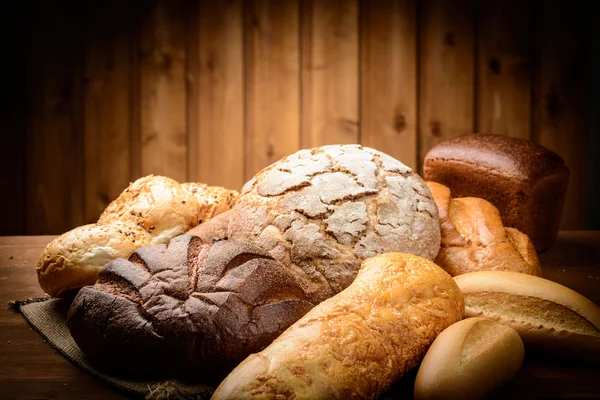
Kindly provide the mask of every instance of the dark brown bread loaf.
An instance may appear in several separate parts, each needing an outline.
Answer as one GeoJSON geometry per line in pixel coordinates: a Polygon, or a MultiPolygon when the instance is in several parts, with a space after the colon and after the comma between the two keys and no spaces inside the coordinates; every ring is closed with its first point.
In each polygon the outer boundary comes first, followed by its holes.
{"type": "Polygon", "coordinates": [[[561,157],[544,147],[525,140],[498,135],[474,134],[451,139],[440,143],[427,154],[424,161],[424,180],[440,183],[450,188],[453,197],[478,197],[487,200],[498,208],[505,226],[515,228],[528,236],[534,244],[537,251],[547,250],[554,243],[558,230],[566,191],[568,184],[569,171],[561,157]]]}
{"type": "Polygon", "coordinates": [[[197,236],[183,235],[171,240],[168,245],[154,245],[138,249],[127,259],[117,259],[109,263],[101,270],[97,283],[80,290],[69,311],[68,324],[71,333],[77,344],[94,365],[116,373],[147,378],[174,378],[216,384],[245,357],[264,348],[284,330],[313,307],[289,272],[266,253],[254,247],[236,242],[223,240],[207,245],[197,236]]]}

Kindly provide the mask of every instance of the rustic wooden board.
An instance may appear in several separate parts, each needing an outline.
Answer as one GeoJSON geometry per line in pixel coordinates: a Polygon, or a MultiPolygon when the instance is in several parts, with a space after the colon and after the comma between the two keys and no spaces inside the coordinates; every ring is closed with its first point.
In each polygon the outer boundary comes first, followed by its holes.
{"type": "Polygon", "coordinates": [[[84,78],[84,178],[85,182],[84,203],[84,223],[95,222],[106,206],[126,188],[133,177],[130,170],[131,160],[131,120],[134,116],[131,111],[132,93],[132,69],[137,68],[132,62],[132,47],[133,37],[138,33],[132,30],[131,22],[133,2],[95,0],[86,2],[86,10],[84,22],[86,28],[84,78]],[[115,13],[117,7],[121,12],[115,13]]]}
{"type": "Polygon", "coordinates": [[[153,174],[164,175],[182,182],[187,180],[186,86],[185,81],[186,49],[186,24],[182,23],[186,17],[185,1],[157,0],[151,10],[142,17],[140,37],[140,153],[140,171],[142,175],[153,174]]]}
{"type": "Polygon", "coordinates": [[[246,128],[245,132],[246,142],[246,180],[250,179],[259,170],[299,149],[300,143],[300,92],[299,5],[298,0],[251,0],[246,3],[244,27],[245,49],[245,96],[246,128]]]}
{"type": "Polygon", "coordinates": [[[358,7],[356,0],[334,0],[328,1],[308,0],[302,2],[302,148],[308,148],[325,144],[354,143],[359,142],[358,107],[358,7]]]}
{"type": "Polygon", "coordinates": [[[533,20],[533,1],[512,1],[492,0],[477,3],[477,102],[477,131],[481,133],[495,133],[530,140],[532,129],[532,81],[534,25],[533,20]]]}
{"type": "Polygon", "coordinates": [[[362,144],[381,150],[393,156],[415,170],[418,164],[417,155],[417,17],[416,2],[411,0],[380,0],[371,2],[360,2],[360,44],[361,48],[360,59],[360,135],[362,144]]]}
{"type": "Polygon", "coordinates": [[[589,29],[590,7],[584,3],[567,3],[556,0],[544,2],[538,20],[542,34],[537,45],[540,50],[536,74],[537,78],[535,94],[535,118],[534,137],[537,142],[555,151],[564,158],[571,173],[569,185],[561,222],[561,229],[572,229],[585,226],[588,187],[589,143],[588,115],[589,94],[588,90],[589,72],[589,29]]]}
{"type": "Polygon", "coordinates": [[[419,161],[421,165],[424,157],[431,147],[443,140],[473,132],[475,127],[474,108],[475,75],[474,68],[474,8],[471,1],[456,2],[448,0],[427,0],[420,3],[419,33],[420,37],[419,56],[419,161]]]}
{"type": "Polygon", "coordinates": [[[27,57],[27,88],[29,115],[27,130],[27,158],[26,165],[27,187],[27,230],[29,234],[52,233],[62,233],[83,223],[83,171],[82,115],[83,36],[82,32],[83,8],[81,4],[61,0],[50,3],[37,3],[31,10],[31,31],[27,57]]]}
{"type": "Polygon", "coordinates": [[[239,189],[245,181],[244,130],[244,83],[242,2],[238,0],[218,2],[208,1],[200,2],[198,13],[198,45],[195,51],[198,58],[190,72],[191,95],[196,98],[190,105],[191,122],[190,137],[190,180],[239,189]]]}

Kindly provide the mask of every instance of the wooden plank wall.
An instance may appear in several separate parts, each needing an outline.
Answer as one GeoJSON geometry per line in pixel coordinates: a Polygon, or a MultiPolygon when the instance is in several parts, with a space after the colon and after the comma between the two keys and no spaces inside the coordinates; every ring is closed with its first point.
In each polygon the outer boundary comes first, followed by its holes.
{"type": "Polygon", "coordinates": [[[534,140],[558,152],[567,160],[572,176],[562,224],[563,229],[586,229],[588,181],[588,94],[589,10],[585,2],[550,1],[352,0],[153,0],[99,0],[46,2],[30,0],[15,8],[16,19],[3,28],[27,46],[12,46],[15,57],[6,70],[16,78],[1,80],[15,100],[2,116],[9,133],[2,136],[2,177],[14,195],[2,200],[2,206],[15,211],[2,225],[0,234],[56,234],[95,220],[105,206],[125,188],[128,182],[146,174],[165,174],[181,181],[192,180],[238,188],[258,170],[295,150],[330,143],[361,143],[390,153],[417,171],[426,152],[441,140],[473,132],[491,132],[534,140]]]}

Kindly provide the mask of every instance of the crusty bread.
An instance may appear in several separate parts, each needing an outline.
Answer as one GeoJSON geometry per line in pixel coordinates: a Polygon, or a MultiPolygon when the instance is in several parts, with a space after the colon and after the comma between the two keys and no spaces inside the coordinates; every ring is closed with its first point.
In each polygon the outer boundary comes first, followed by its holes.
{"type": "Polygon", "coordinates": [[[209,186],[205,184],[196,182],[181,183],[182,188],[192,194],[196,199],[200,207],[200,212],[198,216],[198,223],[201,224],[211,219],[215,216],[231,209],[239,197],[239,193],[235,190],[227,189],[223,187],[215,186],[209,186]]]}
{"type": "Polygon", "coordinates": [[[46,246],[39,258],[36,266],[39,283],[42,289],[51,296],[60,297],[68,296],[71,291],[95,282],[101,268],[108,262],[116,258],[129,256],[135,249],[150,244],[150,235],[140,227],[118,222],[108,224],[96,223],[78,227],[56,238],[46,246]]]}
{"type": "Polygon", "coordinates": [[[210,243],[219,240],[227,239],[228,226],[230,217],[232,212],[228,210],[193,228],[186,233],[186,234],[199,237],[206,243],[210,243]]]}
{"type": "Polygon", "coordinates": [[[402,163],[379,151],[357,145],[331,145],[297,152],[262,170],[244,186],[240,197],[234,206],[229,227],[229,238],[251,243],[267,250],[273,257],[289,267],[311,299],[317,303],[348,287],[353,280],[363,259],[388,251],[396,251],[418,255],[433,260],[439,250],[440,234],[437,210],[429,189],[418,175],[402,163]]]}
{"type": "Polygon", "coordinates": [[[99,222],[106,223],[117,221],[139,226],[149,232],[152,244],[167,243],[171,238],[182,234],[198,224],[200,209],[198,202],[191,193],[183,189],[177,181],[166,177],[150,175],[137,180],[121,193],[118,198],[111,202],[99,218],[99,222]]]}
{"type": "Polygon", "coordinates": [[[172,239],[169,244],[148,246],[136,250],[127,260],[117,259],[109,263],[100,273],[98,281],[95,285],[82,288],[72,303],[67,319],[69,329],[77,344],[93,364],[101,368],[130,377],[157,378],[176,378],[216,385],[236,365],[248,355],[261,350],[290,325],[312,308],[298,284],[285,268],[261,250],[248,245],[225,240],[205,245],[197,236],[183,235],[172,239]]]}
{"type": "Polygon", "coordinates": [[[414,387],[414,400],[445,399],[484,399],[496,391],[509,381],[519,369],[524,359],[524,348],[522,340],[514,329],[485,318],[467,318],[448,327],[436,338],[426,354],[419,368],[414,387]]]}
{"type": "Polygon", "coordinates": [[[437,182],[449,187],[454,197],[474,197],[486,199],[499,209],[504,225],[515,228],[527,235],[533,242],[537,251],[548,249],[555,241],[558,230],[569,177],[569,171],[561,157],[544,147],[525,140],[500,135],[472,134],[443,141],[430,150],[425,157],[423,171],[424,180],[437,182]]]}
{"type": "Polygon", "coordinates": [[[454,278],[464,294],[466,307],[466,316],[471,317],[486,317],[514,328],[521,336],[527,347],[549,353],[586,362],[600,363],[600,308],[590,300],[570,289],[557,283],[534,276],[512,272],[484,271],[460,275],[454,278]]]}
{"type": "Polygon", "coordinates": [[[354,282],[344,291],[321,303],[293,325],[264,350],[247,358],[222,382],[213,395],[213,400],[228,399],[376,399],[395,381],[418,364],[437,335],[448,326],[462,318],[464,305],[461,293],[448,274],[430,261],[413,255],[397,253],[388,253],[365,260],[354,282]]]}
{"type": "Polygon", "coordinates": [[[498,210],[488,201],[478,198],[451,198],[451,192],[446,186],[433,182],[427,182],[438,207],[442,237],[440,250],[436,258],[435,262],[453,276],[469,272],[485,270],[496,270],[520,272],[538,276],[542,275],[540,263],[532,243],[527,236],[515,229],[504,227],[498,210]]]}

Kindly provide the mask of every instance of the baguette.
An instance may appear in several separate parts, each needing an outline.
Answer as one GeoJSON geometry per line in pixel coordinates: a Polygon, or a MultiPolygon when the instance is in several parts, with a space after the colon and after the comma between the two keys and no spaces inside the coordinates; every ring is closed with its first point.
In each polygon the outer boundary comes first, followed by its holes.
{"type": "Polygon", "coordinates": [[[513,328],[519,333],[528,348],[584,362],[598,364],[600,360],[600,307],[578,293],[557,283],[538,277],[512,272],[484,271],[460,275],[454,278],[465,298],[467,317],[486,317],[513,328]]]}
{"type": "Polygon", "coordinates": [[[348,288],[317,306],[287,330],[262,352],[249,356],[222,382],[213,395],[213,400],[228,399],[290,398],[303,399],[376,399],[395,381],[418,364],[437,335],[448,326],[463,318],[463,297],[451,277],[435,264],[421,257],[399,253],[386,253],[365,260],[355,280],[348,288]]]}
{"type": "Polygon", "coordinates": [[[437,337],[425,356],[417,374],[414,387],[414,400],[441,399],[481,399],[495,392],[505,384],[517,373],[524,359],[524,348],[522,340],[514,329],[485,318],[467,318],[448,327],[437,337]]]}

